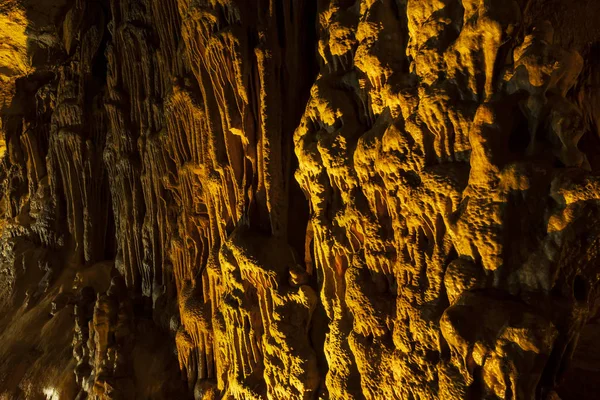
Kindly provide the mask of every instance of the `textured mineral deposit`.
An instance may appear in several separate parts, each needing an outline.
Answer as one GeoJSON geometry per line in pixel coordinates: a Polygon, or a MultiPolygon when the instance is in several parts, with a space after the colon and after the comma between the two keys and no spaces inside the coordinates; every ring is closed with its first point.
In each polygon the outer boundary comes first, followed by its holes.
{"type": "Polygon", "coordinates": [[[600,400],[600,2],[596,0],[0,0],[0,400],[600,400]]]}

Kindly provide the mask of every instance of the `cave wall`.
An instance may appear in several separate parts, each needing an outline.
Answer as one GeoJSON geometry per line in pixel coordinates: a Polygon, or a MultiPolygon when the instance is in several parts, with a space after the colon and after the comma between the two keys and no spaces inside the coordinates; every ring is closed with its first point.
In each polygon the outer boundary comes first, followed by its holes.
{"type": "Polygon", "coordinates": [[[0,0],[0,275],[0,399],[544,399],[597,398],[595,390],[582,390],[571,365],[590,382],[600,361],[593,338],[599,332],[600,144],[599,118],[600,4],[585,0],[0,0]]]}

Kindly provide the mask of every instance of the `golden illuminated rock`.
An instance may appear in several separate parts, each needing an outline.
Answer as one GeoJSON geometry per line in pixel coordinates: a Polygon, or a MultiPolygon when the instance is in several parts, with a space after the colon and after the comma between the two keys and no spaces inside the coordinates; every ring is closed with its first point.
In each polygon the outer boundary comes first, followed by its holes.
{"type": "Polygon", "coordinates": [[[585,0],[0,0],[0,399],[125,399],[323,400],[600,399],[599,291],[600,265],[600,2],[585,0]]]}

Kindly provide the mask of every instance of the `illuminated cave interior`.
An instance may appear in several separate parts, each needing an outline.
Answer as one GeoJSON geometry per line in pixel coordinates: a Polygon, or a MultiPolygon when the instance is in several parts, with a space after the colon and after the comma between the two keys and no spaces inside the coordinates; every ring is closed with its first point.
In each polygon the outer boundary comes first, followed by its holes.
{"type": "Polygon", "coordinates": [[[0,0],[0,400],[119,400],[124,399],[289,400],[591,400],[600,398],[600,81],[600,3],[596,0],[0,0]]]}

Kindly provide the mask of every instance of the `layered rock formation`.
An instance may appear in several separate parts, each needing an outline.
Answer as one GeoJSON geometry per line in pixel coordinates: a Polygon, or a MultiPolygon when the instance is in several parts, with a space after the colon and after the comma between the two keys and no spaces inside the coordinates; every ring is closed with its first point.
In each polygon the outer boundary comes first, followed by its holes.
{"type": "Polygon", "coordinates": [[[65,0],[0,0],[0,108],[2,137],[0,175],[0,398],[20,399],[596,399],[600,394],[600,348],[594,339],[599,332],[600,100],[596,92],[600,76],[600,6],[593,0],[65,0]]]}

